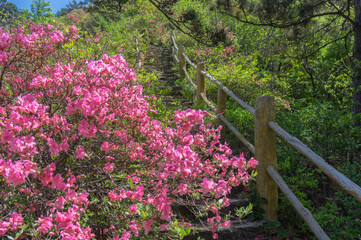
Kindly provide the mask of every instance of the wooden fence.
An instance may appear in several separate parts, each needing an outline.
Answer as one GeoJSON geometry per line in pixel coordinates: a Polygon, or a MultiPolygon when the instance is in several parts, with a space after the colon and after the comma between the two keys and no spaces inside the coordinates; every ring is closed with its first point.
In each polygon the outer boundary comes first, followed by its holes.
{"type": "Polygon", "coordinates": [[[143,65],[144,57],[144,55],[141,51],[140,53],[139,46],[139,39],[143,37],[144,35],[144,33],[136,37],[135,38],[135,44],[136,58],[136,62],[134,67],[137,72],[139,72],[143,65]]]}
{"type": "Polygon", "coordinates": [[[185,53],[185,48],[176,44],[173,31],[171,33],[172,54],[175,60],[179,65],[180,78],[186,78],[196,90],[196,100],[198,105],[202,101],[216,113],[219,121],[224,123],[235,135],[255,156],[259,163],[257,167],[256,185],[258,196],[266,199],[268,203],[260,206],[266,211],[264,217],[272,221],[277,220],[278,194],[278,188],[283,192],[289,201],[314,233],[318,239],[330,239],[313,217],[309,210],[305,208],[289,188],[277,171],[276,138],[276,134],[300,153],[306,157],[347,192],[361,202],[361,188],[333,167],[326,163],[326,161],[310,149],[298,139],[292,136],[274,122],[275,115],[274,98],[269,96],[260,96],[256,101],[255,108],[251,107],[238,97],[230,90],[205,71],[205,62],[194,64],[190,60],[185,53]],[[255,147],[225,118],[226,100],[227,95],[249,112],[254,115],[255,127],[255,147]],[[217,106],[215,106],[206,98],[206,85],[205,78],[208,78],[212,82],[218,86],[217,101],[217,106]],[[186,67],[187,63],[197,71],[195,82],[189,77],[186,67]]]}

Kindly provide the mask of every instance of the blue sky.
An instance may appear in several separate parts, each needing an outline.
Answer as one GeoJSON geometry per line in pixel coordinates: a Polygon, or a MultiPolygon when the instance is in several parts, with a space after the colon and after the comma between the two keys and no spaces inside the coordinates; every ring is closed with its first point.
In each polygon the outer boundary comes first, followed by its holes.
{"type": "MultiPolygon", "coordinates": [[[[50,3],[50,7],[52,8],[53,12],[54,13],[55,13],[59,10],[67,5],[72,0],[48,0],[50,3]]],[[[8,2],[11,2],[15,4],[20,9],[26,9],[30,10],[31,3],[34,1],[30,0],[8,0],[8,2]]]]}

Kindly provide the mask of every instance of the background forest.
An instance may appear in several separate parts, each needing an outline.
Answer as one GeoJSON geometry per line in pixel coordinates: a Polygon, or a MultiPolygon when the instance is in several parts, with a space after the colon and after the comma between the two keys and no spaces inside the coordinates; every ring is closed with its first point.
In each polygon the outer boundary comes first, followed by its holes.
{"type": "MultiPolygon", "coordinates": [[[[73,25],[78,29],[78,39],[63,42],[57,51],[62,55],[47,59],[50,65],[59,59],[65,59],[64,64],[76,63],[85,64],[86,59],[102,59],[103,55],[114,56],[120,52],[131,68],[135,68],[137,59],[136,48],[146,55],[150,45],[169,46],[170,29],[174,28],[176,43],[186,48],[186,53],[194,63],[205,61],[208,72],[242,99],[252,106],[259,95],[270,95],[275,97],[277,109],[276,122],[283,128],[306,144],[330,164],[360,186],[361,182],[361,135],[360,131],[361,97],[360,89],[361,33],[360,1],[352,1],[232,0],[103,0],[73,1],[54,15],[48,2],[41,0],[34,0],[30,11],[20,9],[6,0],[0,0],[2,32],[28,25],[30,21],[44,26],[51,25],[70,34],[73,25]],[[135,45],[135,39],[139,39],[139,45],[135,45]]],[[[278,139],[278,168],[281,175],[305,207],[309,209],[331,239],[361,239],[361,204],[342,190],[304,157],[278,139]]],[[[279,221],[270,222],[264,219],[265,233],[258,239],[315,239],[308,227],[293,209],[284,196],[280,193],[279,212],[279,221]]],[[[178,109],[163,105],[162,98],[166,91],[162,87],[157,73],[142,70],[136,73],[138,84],[142,85],[144,94],[157,97],[146,99],[158,114],[150,115],[152,119],[162,122],[163,126],[175,127],[173,112],[178,109]]],[[[87,209],[81,226],[101,226],[110,230],[109,219],[115,219],[111,212],[122,211],[122,207],[116,207],[109,197],[90,194],[88,198],[93,209],[87,209]]],[[[253,116],[228,100],[226,116],[248,139],[253,139],[253,116]]],[[[147,217],[158,211],[138,204],[139,222],[121,227],[138,226],[140,234],[134,234],[133,239],[159,239],[157,235],[149,236],[149,227],[157,221],[147,217]],[[135,224],[142,224],[143,228],[135,224]]],[[[139,174],[135,172],[111,175],[116,178],[125,179],[129,189],[134,190],[139,177],[148,181],[151,177],[139,174]]],[[[171,221],[167,237],[181,239],[190,232],[185,225],[171,221]]],[[[247,159],[252,158],[251,153],[241,146],[232,133],[228,133],[226,139],[236,155],[243,152],[247,159]]],[[[23,205],[30,204],[20,195],[10,197],[3,192],[0,204],[6,204],[13,210],[19,207],[14,199],[21,199],[23,205]]],[[[193,100],[194,92],[186,80],[180,78],[178,82],[183,88],[182,94],[193,100]]],[[[105,163],[92,169],[95,181],[107,179],[108,175],[100,171],[105,163]]],[[[253,185],[246,187],[250,201],[255,205],[262,200],[257,199],[253,185]]],[[[216,101],[218,87],[208,84],[207,93],[210,100],[216,101]]],[[[253,219],[262,219],[262,210],[255,208],[248,218],[253,219]]],[[[0,186],[7,186],[6,180],[0,163],[0,186]]],[[[76,168],[83,166],[67,156],[66,163],[76,168]]],[[[13,234],[11,239],[19,239],[28,228],[35,228],[29,225],[19,233],[13,234]]],[[[111,189],[113,182],[109,177],[105,189],[111,189]]],[[[0,219],[7,217],[9,210],[0,212],[0,219]]],[[[131,149],[121,149],[135,154],[138,144],[131,149]]],[[[14,103],[2,94],[2,108],[6,101],[14,103]]],[[[74,142],[74,155],[79,153],[78,143],[74,142]]],[[[163,229],[159,221],[159,227],[153,230],[160,233],[163,229]]],[[[63,157],[52,154],[48,156],[58,160],[63,157]]],[[[211,110],[202,105],[193,108],[211,110]]],[[[99,154],[100,149],[92,150],[93,155],[99,154]]],[[[137,139],[140,147],[144,139],[137,139]]],[[[206,132],[216,140],[214,133],[206,132]]],[[[0,224],[0,233],[6,226],[0,224]]],[[[194,79],[196,73],[189,69],[194,79]]],[[[106,149],[99,140],[102,151],[106,149]]],[[[5,153],[1,152],[0,158],[5,158],[5,153]]],[[[10,191],[17,186],[9,187],[6,191],[10,191]]],[[[3,123],[6,114],[1,113],[3,123]]],[[[136,138],[136,130],[130,134],[136,138]]],[[[125,235],[119,230],[120,238],[125,235]]],[[[6,81],[1,77],[3,87],[6,81]]],[[[108,237],[117,235],[110,232],[108,237]]],[[[3,65],[3,73],[7,68],[3,65]]],[[[9,98],[16,93],[11,92],[9,98]]],[[[226,224],[226,220],[219,224],[226,224]]]]}

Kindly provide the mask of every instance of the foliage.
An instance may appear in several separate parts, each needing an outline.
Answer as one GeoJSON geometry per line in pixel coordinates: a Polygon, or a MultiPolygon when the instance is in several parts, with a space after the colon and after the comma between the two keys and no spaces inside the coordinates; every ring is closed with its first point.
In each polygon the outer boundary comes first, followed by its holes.
{"type": "Polygon", "coordinates": [[[147,235],[168,238],[181,238],[190,233],[189,219],[179,218],[172,212],[171,204],[180,198],[204,202],[204,207],[201,216],[207,216],[214,232],[220,226],[229,227],[228,216],[219,210],[229,205],[227,196],[233,187],[245,184],[254,177],[250,171],[256,167],[257,161],[253,159],[247,161],[242,155],[234,156],[227,145],[220,142],[220,129],[215,129],[204,121],[210,113],[198,110],[175,111],[171,121],[160,121],[153,118],[156,112],[147,99],[155,98],[143,95],[143,87],[137,84],[135,73],[120,54],[111,57],[104,54],[98,61],[78,56],[78,31],[73,25],[63,32],[50,25],[45,26],[30,22],[23,26],[0,32],[3,40],[1,84],[0,130],[1,134],[0,169],[1,198],[0,225],[0,234],[11,238],[44,238],[85,239],[98,238],[130,239],[134,236],[145,239],[147,235]]]}
{"type": "Polygon", "coordinates": [[[123,5],[130,1],[126,0],[93,0],[89,6],[88,5],[88,10],[93,13],[98,13],[100,14],[107,19],[112,19],[112,20],[120,18],[119,17],[119,13],[121,13],[123,8],[123,5]]]}
{"type": "Polygon", "coordinates": [[[173,1],[159,1],[149,0],[152,4],[164,14],[168,20],[170,22],[178,29],[189,36],[197,42],[209,46],[216,46],[222,42],[226,42],[229,29],[221,24],[220,25],[218,15],[209,9],[209,1],[189,1],[185,0],[173,1]]]}
{"type": "Polygon", "coordinates": [[[15,4],[10,2],[7,2],[7,0],[1,0],[0,3],[0,12],[1,10],[0,17],[1,21],[0,22],[1,26],[5,26],[13,23],[15,18],[16,18],[19,16],[20,12],[15,4]]]}
{"type": "MultiPolygon", "coordinates": [[[[269,26],[245,24],[221,13],[227,10],[227,1],[196,1],[181,0],[173,1],[170,10],[183,30],[194,31],[193,38],[184,36],[178,29],[175,34],[177,43],[186,47],[187,54],[194,63],[205,61],[209,73],[252,106],[259,95],[267,94],[275,97],[277,108],[277,123],[323,157],[333,166],[360,185],[360,138],[359,129],[353,126],[352,101],[352,37],[349,33],[350,27],[341,17],[324,16],[287,29],[273,28],[269,26]]],[[[117,1],[110,1],[108,6],[95,5],[91,13],[88,7],[95,1],[86,1],[83,7],[76,7],[58,18],[42,18],[42,22],[51,23],[64,30],[67,25],[74,25],[81,30],[78,39],[66,42],[57,48],[58,58],[49,56],[45,62],[52,66],[58,61],[73,66],[74,62],[85,64],[85,59],[101,59],[105,53],[109,56],[116,55],[121,51],[131,68],[135,63],[135,38],[139,39],[141,52],[146,53],[149,44],[169,44],[165,19],[148,0],[137,0],[122,4],[122,10],[117,11],[117,1]]],[[[105,159],[99,160],[93,167],[94,157],[104,152],[93,146],[102,145],[99,130],[95,138],[80,137],[88,141],[85,151],[89,155],[80,162],[75,157],[76,146],[62,152],[66,156],[63,164],[56,166],[53,176],[59,173],[66,177],[65,169],[70,163],[74,177],[81,173],[80,168],[87,169],[92,176],[77,179],[78,195],[84,189],[88,191],[90,204],[84,209],[86,214],[80,214],[82,230],[89,225],[97,239],[116,234],[114,228],[104,234],[98,229],[109,229],[109,219],[118,219],[120,211],[127,212],[122,219],[137,217],[140,239],[163,238],[156,235],[160,221],[149,218],[155,206],[137,203],[137,213],[131,216],[129,208],[132,200],[110,201],[106,194],[116,186],[133,192],[135,185],[126,180],[127,175],[140,174],[134,170],[145,165],[132,165],[130,171],[104,172],[105,159]],[[143,224],[148,220],[153,220],[152,229],[146,237],[143,224]],[[154,229],[154,237],[149,236],[154,229]],[[93,187],[85,182],[94,183],[93,187]]],[[[307,160],[290,147],[278,140],[278,165],[280,173],[297,197],[312,213],[332,239],[359,239],[360,219],[360,204],[329,180],[307,160]]],[[[267,233],[263,239],[292,238],[312,238],[312,233],[281,193],[279,211],[279,222],[266,222],[267,233]]],[[[160,83],[157,74],[140,71],[137,75],[137,84],[143,85],[144,95],[157,96],[146,98],[149,106],[154,106],[147,116],[161,122],[162,129],[175,128],[173,112],[162,104],[162,94],[169,90],[159,91],[160,83]]],[[[227,101],[226,117],[252,142],[253,136],[253,116],[231,101],[227,101]]],[[[179,238],[189,232],[186,221],[174,217],[168,224],[167,234],[173,238],[179,238]]],[[[64,193],[44,186],[49,203],[60,196],[65,197],[64,193]]],[[[217,88],[207,81],[207,98],[216,103],[217,88]]],[[[42,209],[50,210],[48,205],[36,211],[32,221],[26,211],[21,214],[27,222],[36,222],[42,209]]],[[[232,134],[227,134],[227,141],[235,147],[234,154],[243,150],[232,134]]],[[[51,101],[54,110],[60,107],[55,97],[53,103],[50,97],[37,97],[42,105],[51,101]]],[[[30,64],[19,65],[20,72],[28,68],[48,75],[41,67],[35,68],[30,64]]],[[[20,213],[20,208],[12,204],[16,202],[13,198],[7,208],[20,213]]],[[[14,103],[17,95],[12,93],[12,85],[20,87],[20,83],[11,83],[9,90],[14,103]]],[[[125,223],[115,221],[118,229],[129,231],[125,223]]],[[[249,217],[261,216],[260,209],[254,208],[249,217]]],[[[340,1],[340,12],[348,11],[343,5],[353,1],[340,1]]],[[[257,10],[264,4],[276,1],[257,1],[257,10]]],[[[148,176],[142,175],[139,184],[151,180],[148,176]]],[[[52,161],[50,156],[39,169],[44,168],[52,161]]],[[[275,11],[275,16],[283,20],[290,15],[281,15],[275,11]]],[[[192,90],[189,86],[183,92],[193,97],[192,90]]],[[[257,20],[255,13],[247,16],[247,20],[257,20]]],[[[12,196],[23,198],[17,190],[10,189],[15,192],[12,196]]],[[[327,10],[335,8],[329,5],[316,10],[327,10]]],[[[319,1],[303,1],[298,4],[312,4],[319,1]]],[[[25,183],[30,184],[34,177],[30,174],[25,183]]],[[[77,117],[74,124],[74,130],[82,119],[77,117]]],[[[20,18],[25,19],[31,17],[24,12],[20,18]]],[[[350,20],[355,17],[351,5],[350,20]]],[[[193,80],[196,73],[188,68],[193,80]]],[[[251,10],[250,0],[244,7],[251,10]]],[[[299,13],[290,11],[294,17],[299,17],[299,13]]],[[[253,199],[252,203],[255,207],[259,199],[253,199]]],[[[31,226],[27,225],[23,232],[27,233],[31,226]]],[[[306,17],[316,11],[304,12],[306,17]]],[[[179,84],[184,86],[186,81],[180,79],[179,84]]],[[[329,1],[324,4],[331,4],[339,1],[329,1]]],[[[42,145],[46,146],[48,140],[43,140],[42,145]]],[[[112,160],[116,167],[121,163],[112,160]]],[[[285,5],[296,1],[284,1],[285,5]]],[[[9,70],[10,64],[5,70],[7,76],[9,70]]],[[[52,156],[56,162],[60,156],[52,156]]],[[[35,78],[29,73],[28,80],[35,78]]],[[[39,195],[35,202],[41,202],[39,195]]],[[[112,191],[119,197],[120,192],[112,191]]],[[[14,223],[19,215],[14,215],[14,223]]],[[[30,203],[24,200],[23,206],[30,203]]],[[[82,69],[79,65],[74,71],[82,69]]],[[[91,123],[94,119],[85,119],[91,123]]],[[[60,138],[55,140],[60,145],[60,138]]],[[[194,106],[198,109],[204,106],[194,106]]],[[[136,138],[139,143],[143,140],[136,138]]]]}
{"type": "MultiPolygon", "coordinates": [[[[359,169],[359,128],[353,127],[352,101],[352,63],[349,57],[351,53],[351,39],[332,41],[348,31],[344,29],[336,30],[336,25],[343,22],[336,19],[331,32],[311,32],[325,25],[331,18],[327,17],[313,21],[306,27],[292,29],[307,35],[302,41],[294,41],[291,29],[276,29],[268,26],[244,24],[236,21],[231,17],[219,14],[219,9],[214,8],[217,17],[209,13],[209,22],[202,22],[206,27],[212,20],[228,29],[227,41],[215,47],[204,46],[177,31],[175,35],[178,46],[185,46],[187,55],[195,64],[205,60],[207,72],[252,106],[259,95],[270,95],[275,97],[277,111],[276,116],[278,124],[303,142],[321,156],[331,165],[338,169],[360,186],[358,174],[349,169],[359,169]],[[310,55],[308,53],[329,42],[331,43],[310,55]],[[311,38],[320,38],[322,42],[316,42],[311,38]]],[[[278,140],[278,164],[280,173],[302,203],[314,213],[320,224],[334,239],[357,238],[359,234],[347,230],[352,226],[355,229],[360,229],[360,222],[351,216],[359,214],[360,204],[350,198],[342,191],[318,169],[289,146],[278,140]],[[337,222],[327,221],[323,222],[332,211],[327,211],[327,206],[334,205],[341,209],[336,216],[347,220],[347,226],[343,226],[337,222]]],[[[282,226],[270,226],[268,236],[277,238],[274,234],[312,238],[312,234],[307,226],[292,208],[285,197],[280,195],[279,222],[282,226]]],[[[229,99],[227,103],[226,116],[248,140],[253,141],[253,116],[229,99]]],[[[207,98],[216,104],[217,100],[217,86],[207,81],[207,98]]],[[[179,1],[172,5],[172,11],[178,13],[184,8],[179,1]]],[[[226,138],[236,146],[240,144],[231,133],[226,138]]],[[[195,8],[196,14],[201,15],[208,10],[195,8]]],[[[190,67],[188,71],[194,80],[195,72],[190,67]]]]}
{"type": "Polygon", "coordinates": [[[82,9],[86,6],[87,6],[87,3],[82,1],[73,0],[73,1],[68,3],[66,6],[66,7],[60,9],[56,14],[57,17],[63,16],[68,14],[72,12],[73,10],[82,9]]]}
{"type": "Polygon", "coordinates": [[[31,5],[31,10],[32,18],[35,22],[39,22],[46,18],[53,16],[51,6],[50,8],[50,3],[49,1],[41,0],[33,0],[32,4],[31,5]]]}

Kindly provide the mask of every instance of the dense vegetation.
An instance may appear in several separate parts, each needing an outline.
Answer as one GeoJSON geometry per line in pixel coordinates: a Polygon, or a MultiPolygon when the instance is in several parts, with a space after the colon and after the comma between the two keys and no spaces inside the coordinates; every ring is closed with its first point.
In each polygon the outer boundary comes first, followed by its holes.
{"type": "MultiPolygon", "coordinates": [[[[83,9],[74,10],[60,19],[53,18],[45,1],[35,1],[30,15],[37,23],[19,18],[18,26],[8,27],[1,31],[0,130],[0,182],[1,186],[0,235],[12,239],[134,239],[181,239],[191,232],[192,224],[185,218],[174,213],[170,205],[178,198],[205,203],[196,216],[206,218],[213,232],[213,237],[217,238],[216,230],[220,227],[229,227],[231,215],[219,211],[229,205],[228,196],[232,188],[247,184],[253,177],[257,161],[253,159],[247,161],[242,154],[234,155],[228,145],[220,142],[220,128],[215,129],[207,119],[211,115],[205,111],[188,109],[173,111],[169,119],[158,113],[157,96],[147,96],[134,71],[119,52],[134,53],[132,49],[133,39],[120,29],[136,23],[130,21],[125,25],[120,21],[111,25],[106,19],[100,27],[98,21],[103,15],[91,15],[83,9]],[[70,22],[89,30],[83,32],[74,26],[65,26],[70,22]]],[[[137,9],[136,5],[128,5],[128,14],[137,9]]],[[[148,30],[157,31],[148,20],[148,30]]],[[[143,8],[151,7],[146,3],[140,3],[143,8]]],[[[144,80],[152,80],[151,76],[145,76],[144,80]]],[[[149,36],[157,36],[154,31],[149,36]]],[[[129,33],[136,35],[136,31],[129,33]]]]}
{"type": "MultiPolygon", "coordinates": [[[[176,34],[178,44],[186,46],[187,55],[195,62],[205,61],[209,73],[253,106],[258,95],[271,95],[275,97],[278,106],[276,116],[278,124],[302,141],[321,156],[330,164],[342,172],[359,185],[360,155],[358,114],[355,110],[355,94],[358,90],[353,83],[355,76],[353,69],[358,61],[352,52],[354,40],[352,32],[352,25],[349,21],[355,18],[355,11],[349,2],[344,1],[321,4],[314,8],[319,1],[257,1],[151,1],[182,31],[190,36],[186,38],[180,33],[176,34]],[[334,15],[326,14],[331,11],[334,15]],[[300,4],[297,8],[293,5],[300,4]],[[283,8],[277,9],[283,4],[283,8]],[[317,18],[312,16],[319,14],[317,18]]],[[[341,190],[306,159],[298,154],[291,148],[279,141],[280,148],[278,149],[279,169],[288,184],[303,204],[313,212],[315,217],[332,239],[355,239],[360,237],[361,227],[359,216],[360,204],[341,190]]],[[[282,233],[282,237],[305,236],[311,237],[306,226],[281,194],[279,214],[282,227],[275,223],[269,223],[271,231],[282,233]]],[[[253,116],[238,107],[236,103],[228,102],[227,116],[249,139],[253,139],[253,116]]],[[[216,85],[208,84],[207,89],[208,97],[216,101],[217,89],[216,85]]],[[[228,141],[235,138],[230,134],[228,141]]]]}
{"type": "MultiPolygon", "coordinates": [[[[177,29],[175,34],[177,43],[186,47],[186,52],[193,62],[205,61],[208,72],[253,106],[258,95],[273,95],[277,104],[277,123],[298,138],[357,184],[361,185],[360,129],[356,125],[358,115],[355,111],[354,69],[357,63],[352,53],[354,41],[351,21],[355,18],[355,10],[349,1],[330,1],[329,5],[315,5],[318,1],[280,1],[179,1],[115,0],[73,1],[55,15],[50,12],[48,1],[34,0],[31,11],[21,11],[5,0],[1,0],[2,12],[1,32],[0,153],[0,234],[12,238],[79,239],[156,239],[163,238],[180,239],[190,233],[189,224],[171,211],[170,206],[174,199],[182,197],[209,202],[200,216],[213,211],[214,230],[219,226],[227,226],[234,216],[222,215],[219,211],[227,202],[227,195],[232,187],[246,184],[256,163],[253,159],[248,161],[238,152],[245,151],[230,132],[226,138],[238,154],[232,154],[227,144],[220,143],[219,129],[214,129],[205,123],[214,121],[211,115],[201,110],[176,111],[162,104],[157,73],[142,71],[135,73],[132,69],[136,62],[135,39],[139,39],[141,52],[146,53],[149,45],[169,45],[169,31],[164,23],[171,21],[177,29]],[[337,16],[326,14],[314,18],[318,12],[335,11],[337,16]],[[284,4],[281,12],[275,3],[284,4]]],[[[361,204],[341,190],[303,157],[279,140],[278,159],[280,173],[296,195],[311,212],[332,239],[357,239],[361,237],[361,204]]],[[[283,195],[280,195],[279,222],[265,222],[265,239],[314,238],[308,227],[298,216],[283,195]]],[[[253,117],[228,100],[226,117],[249,139],[253,140],[253,117]]],[[[217,87],[207,83],[208,98],[216,100],[217,87]]],[[[178,83],[185,87],[184,94],[192,98],[192,88],[181,78],[178,83]]],[[[261,209],[256,209],[251,218],[262,218],[261,209]]],[[[252,198],[255,203],[263,200],[252,198]]]]}

